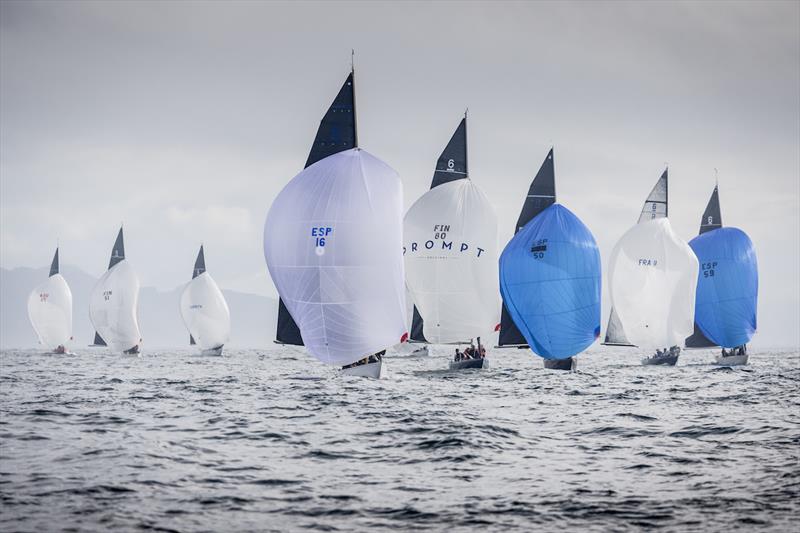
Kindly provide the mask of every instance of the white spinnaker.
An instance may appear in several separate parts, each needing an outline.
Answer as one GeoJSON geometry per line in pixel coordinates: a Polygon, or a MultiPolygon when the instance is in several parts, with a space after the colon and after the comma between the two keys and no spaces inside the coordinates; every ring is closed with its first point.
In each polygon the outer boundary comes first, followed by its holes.
{"type": "Polygon", "coordinates": [[[28,312],[29,318],[41,344],[52,351],[60,346],[65,346],[72,336],[72,293],[65,279],[59,274],[54,274],[32,291],[28,299],[28,312]]]}
{"type": "Polygon", "coordinates": [[[230,335],[230,311],[222,293],[213,279],[208,272],[204,272],[190,281],[185,287],[181,294],[180,307],[181,315],[188,330],[199,347],[204,351],[224,345],[228,340],[230,335]]]}
{"type": "Polygon", "coordinates": [[[461,179],[442,184],[428,191],[411,206],[404,219],[404,239],[406,283],[424,323],[424,336],[430,343],[445,343],[462,342],[494,331],[500,317],[500,301],[498,284],[497,221],[495,213],[487,198],[470,179],[461,179]]]}
{"type": "Polygon", "coordinates": [[[659,218],[639,223],[626,232],[612,251],[609,268],[611,302],[631,343],[644,348],[665,348],[682,343],[693,331],[696,286],[698,274],[698,260],[688,244],[675,235],[667,218],[659,218]]]}
{"type": "Polygon", "coordinates": [[[383,162],[363,150],[356,148],[332,155],[308,167],[290,181],[273,202],[265,222],[264,241],[265,258],[274,283],[288,310],[300,329],[304,344],[315,357],[328,364],[345,365],[396,344],[406,335],[405,294],[402,249],[402,185],[396,172],[383,162]]]}
{"type": "Polygon", "coordinates": [[[90,298],[90,315],[91,321],[96,330],[105,341],[109,347],[116,351],[123,352],[141,343],[141,336],[138,325],[137,314],[139,283],[138,278],[127,260],[122,260],[104,273],[93,289],[90,298]]]}

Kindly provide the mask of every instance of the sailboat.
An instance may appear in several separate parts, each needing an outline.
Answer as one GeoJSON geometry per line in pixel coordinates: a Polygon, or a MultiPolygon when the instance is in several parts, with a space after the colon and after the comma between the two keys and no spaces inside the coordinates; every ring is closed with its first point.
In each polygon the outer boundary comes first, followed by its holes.
{"type": "Polygon", "coordinates": [[[203,355],[222,355],[223,346],[228,341],[230,334],[230,311],[222,293],[210,274],[206,271],[203,246],[201,245],[193,269],[192,280],[187,284],[182,292],[180,302],[180,310],[182,318],[190,334],[190,344],[199,346],[203,355]]]}
{"type": "MultiPolygon", "coordinates": [[[[358,145],[355,100],[354,69],[350,72],[333,102],[323,117],[320,124],[305,164],[305,168],[333,154],[354,148],[358,145]]],[[[279,344],[303,346],[301,332],[283,300],[279,298],[279,303],[275,343],[279,344]]]]}
{"type": "Polygon", "coordinates": [[[72,339],[72,293],[66,281],[59,272],[59,250],[56,248],[47,280],[33,289],[29,296],[27,305],[29,319],[37,335],[40,344],[52,353],[59,354],[66,354],[66,344],[72,339]]]}
{"type": "Polygon", "coordinates": [[[112,251],[108,269],[95,285],[90,296],[90,319],[96,330],[96,336],[115,351],[127,354],[138,354],[142,343],[137,317],[139,282],[134,270],[125,258],[123,234],[123,228],[120,229],[112,251]]]}
{"type": "MultiPolygon", "coordinates": [[[[506,246],[500,257],[500,289],[507,314],[532,351],[544,359],[546,369],[573,370],[577,367],[575,356],[595,342],[600,332],[601,268],[600,255],[595,239],[587,227],[569,210],[560,204],[551,202],[520,229],[506,246]]],[[[549,175],[553,175],[553,149],[544,161],[549,175]]],[[[552,186],[552,200],[556,192],[552,186]]]]}
{"type": "Polygon", "coordinates": [[[466,141],[466,113],[438,160],[430,189],[411,206],[404,219],[404,254],[407,286],[415,303],[412,332],[416,332],[418,341],[439,344],[465,344],[468,339],[478,339],[478,348],[469,348],[467,356],[450,363],[450,369],[482,368],[486,361],[479,337],[495,330],[499,313],[497,277],[497,219],[489,200],[468,176],[466,141]]]}
{"type": "Polygon", "coordinates": [[[656,351],[653,355],[643,358],[642,363],[646,365],[675,365],[680,353],[679,343],[693,331],[695,295],[698,271],[698,260],[689,245],[675,234],[667,217],[668,174],[665,170],[649,197],[638,223],[626,232],[615,246],[610,257],[609,278],[611,301],[626,337],[635,346],[656,351]]]}
{"type": "Polygon", "coordinates": [[[324,363],[345,367],[343,373],[378,378],[386,374],[381,357],[387,348],[406,341],[404,275],[402,249],[402,185],[396,172],[385,163],[359,147],[331,155],[308,167],[292,179],[276,197],[266,218],[264,234],[264,253],[269,272],[281,298],[299,328],[307,351],[324,363]]]}
{"type": "Polygon", "coordinates": [[[758,272],[756,253],[751,240],[743,230],[732,227],[723,227],[720,212],[718,186],[715,186],[701,222],[699,235],[688,243],[697,256],[700,267],[697,285],[695,308],[695,333],[685,341],[687,345],[717,345],[722,348],[715,361],[722,365],[742,365],[748,362],[747,344],[755,333],[757,324],[758,272]]]}
{"type": "MultiPolygon", "coordinates": [[[[668,169],[665,169],[648,196],[644,204],[637,223],[641,223],[658,218],[663,218],[667,217],[668,209],[668,169]]],[[[621,322],[613,305],[612,305],[603,345],[633,347],[626,335],[621,322]]]]}

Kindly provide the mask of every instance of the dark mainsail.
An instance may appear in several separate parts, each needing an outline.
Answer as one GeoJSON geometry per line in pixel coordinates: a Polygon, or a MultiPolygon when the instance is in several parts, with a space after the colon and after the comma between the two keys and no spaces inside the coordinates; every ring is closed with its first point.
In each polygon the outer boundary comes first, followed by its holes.
{"type": "MultiPolygon", "coordinates": [[[[722,227],[721,211],[718,192],[718,186],[715,186],[701,219],[699,233],[701,235],[705,233],[722,227]]],[[[718,345],[706,337],[695,322],[693,334],[684,341],[687,348],[706,348],[715,347],[718,345]]]]}
{"type": "MultiPolygon", "coordinates": [[[[324,158],[339,152],[357,147],[357,131],[354,82],[354,73],[352,69],[335,99],[322,119],[317,132],[306,162],[305,168],[324,158]]],[[[303,345],[302,337],[299,328],[280,298],[275,342],[281,344],[303,345]]]]}
{"type": "MultiPolygon", "coordinates": [[[[649,194],[644,204],[637,223],[641,223],[658,218],[664,218],[668,216],[668,168],[665,168],[662,174],[649,194]]],[[[620,320],[612,304],[606,331],[605,339],[602,344],[616,346],[625,346],[630,347],[634,346],[627,338],[620,320]]]]}
{"type": "MultiPolygon", "coordinates": [[[[111,252],[108,269],[110,269],[120,262],[125,259],[123,229],[121,226],[111,252]]],[[[107,346],[107,344],[96,331],[93,345],[102,346],[107,346]]]]}
{"type": "MultiPolygon", "coordinates": [[[[206,271],[204,256],[204,252],[203,245],[201,245],[194,266],[192,276],[192,280],[206,271]]],[[[190,335],[190,345],[195,345],[196,343],[191,334],[190,335]]]]}
{"type": "Polygon", "coordinates": [[[702,217],[700,225],[699,234],[701,235],[705,233],[722,227],[721,211],[718,192],[718,186],[715,186],[711,196],[702,217]]]}
{"type": "MultiPolygon", "coordinates": [[[[537,215],[556,201],[553,150],[552,147],[531,184],[515,228],[515,234],[537,215]]],[[[501,321],[498,342],[498,347],[511,346],[527,347],[527,341],[514,323],[504,303],[502,308],[501,321]]]]}
{"type": "Polygon", "coordinates": [[[49,277],[50,277],[59,273],[59,251],[57,247],[51,264],[49,275],[49,277]]]}
{"type": "MultiPolygon", "coordinates": [[[[444,150],[438,158],[431,184],[431,189],[443,184],[468,177],[467,150],[467,118],[465,114],[444,150]]],[[[413,342],[419,342],[428,343],[423,333],[424,322],[415,305],[413,311],[412,325],[409,340],[413,342]]]]}

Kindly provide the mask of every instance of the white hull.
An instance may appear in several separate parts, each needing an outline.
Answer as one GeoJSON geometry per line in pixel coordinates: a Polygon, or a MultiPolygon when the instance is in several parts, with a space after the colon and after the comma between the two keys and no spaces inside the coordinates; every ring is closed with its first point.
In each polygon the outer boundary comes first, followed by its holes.
{"type": "Polygon", "coordinates": [[[735,366],[746,365],[748,362],[748,355],[746,354],[742,355],[724,356],[717,354],[715,364],[722,366],[735,366]]]}
{"type": "Polygon", "coordinates": [[[412,351],[408,356],[426,356],[430,355],[429,353],[429,349],[427,345],[423,345],[423,346],[412,351]]]}
{"type": "Polygon", "coordinates": [[[201,350],[201,355],[206,356],[221,356],[223,351],[223,347],[222,345],[217,347],[209,349],[201,350]]]}
{"type": "Polygon", "coordinates": [[[383,366],[383,361],[360,365],[353,367],[345,368],[341,370],[342,374],[351,376],[364,377],[376,379],[381,379],[387,376],[386,370],[383,366]]]}

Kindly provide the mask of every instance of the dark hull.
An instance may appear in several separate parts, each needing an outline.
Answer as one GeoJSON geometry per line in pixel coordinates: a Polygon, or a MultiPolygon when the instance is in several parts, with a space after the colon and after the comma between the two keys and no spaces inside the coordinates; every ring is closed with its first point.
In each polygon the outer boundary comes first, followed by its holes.
{"type": "Polygon", "coordinates": [[[451,361],[449,364],[449,370],[475,369],[480,369],[485,367],[486,358],[480,359],[473,359],[458,361],[451,361]]]}
{"type": "Polygon", "coordinates": [[[544,359],[544,368],[549,369],[555,370],[572,371],[576,369],[577,363],[576,359],[573,357],[565,359],[544,359]]]}

